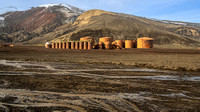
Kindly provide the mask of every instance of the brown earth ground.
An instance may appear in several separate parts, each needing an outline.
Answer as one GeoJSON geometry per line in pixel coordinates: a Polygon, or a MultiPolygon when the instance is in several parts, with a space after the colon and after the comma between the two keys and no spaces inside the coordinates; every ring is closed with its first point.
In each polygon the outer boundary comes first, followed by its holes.
{"type": "Polygon", "coordinates": [[[93,63],[108,64],[125,65],[138,67],[151,68],[170,70],[192,71],[195,71],[200,72],[200,50],[198,49],[157,49],[159,48],[151,49],[137,49],[115,50],[70,50],[50,49],[46,49],[43,47],[10,47],[5,48],[0,48],[0,59],[15,60],[29,61],[48,62],[65,62],[86,63],[93,63]]]}
{"type": "Polygon", "coordinates": [[[67,111],[72,112],[131,112],[166,112],[170,111],[177,112],[200,111],[200,81],[199,66],[200,50],[169,49],[140,49],[118,50],[70,50],[46,49],[42,47],[14,47],[12,48],[0,48],[0,111],[4,112],[8,111],[17,112],[33,112],[37,111],[42,112],[63,112],[67,111]],[[143,67],[164,69],[181,70],[181,71],[162,70],[138,68],[136,67],[143,67]]]}

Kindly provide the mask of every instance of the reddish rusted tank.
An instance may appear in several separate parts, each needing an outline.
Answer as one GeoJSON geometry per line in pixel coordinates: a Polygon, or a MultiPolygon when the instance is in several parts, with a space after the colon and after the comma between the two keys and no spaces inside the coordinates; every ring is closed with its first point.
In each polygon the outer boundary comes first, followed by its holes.
{"type": "Polygon", "coordinates": [[[58,49],[59,47],[59,42],[56,42],[55,48],[58,49]]]}
{"type": "Polygon", "coordinates": [[[88,42],[88,48],[89,50],[93,49],[93,42],[89,41],[91,42],[88,42]]]}
{"type": "Polygon", "coordinates": [[[75,49],[75,42],[71,42],[71,49],[75,49]]]}
{"type": "Polygon", "coordinates": [[[66,49],[70,49],[71,47],[70,42],[66,42],[66,49]]]}
{"type": "Polygon", "coordinates": [[[62,44],[63,46],[62,42],[59,42],[59,49],[62,49],[62,44]]]}
{"type": "Polygon", "coordinates": [[[84,41],[84,48],[85,50],[88,49],[88,42],[86,41],[84,41]]]}
{"type": "Polygon", "coordinates": [[[138,38],[137,41],[137,48],[153,48],[153,40],[155,39],[147,37],[141,37],[143,38],[138,38]]]}
{"type": "Polygon", "coordinates": [[[75,49],[79,49],[79,42],[75,42],[75,49]]]}
{"type": "Polygon", "coordinates": [[[63,44],[62,49],[66,49],[66,42],[62,42],[62,46],[63,44]]]}
{"type": "Polygon", "coordinates": [[[88,41],[89,42],[90,41],[94,43],[94,38],[89,36],[85,37],[80,38],[80,41],[88,41]]]}
{"type": "Polygon", "coordinates": [[[105,44],[105,49],[111,49],[112,47],[111,46],[111,42],[107,41],[105,44]]]}
{"type": "Polygon", "coordinates": [[[84,42],[80,41],[79,44],[79,49],[83,49],[84,47],[84,42]]]}
{"type": "Polygon", "coordinates": [[[52,43],[52,47],[54,50],[55,46],[55,43],[53,41],[52,43]]]}
{"type": "Polygon", "coordinates": [[[125,40],[125,48],[133,48],[133,41],[131,40],[125,40]]]}
{"type": "Polygon", "coordinates": [[[113,42],[113,38],[111,37],[101,37],[103,38],[99,38],[99,42],[103,42],[104,45],[107,41],[108,42],[112,43],[113,42]]]}

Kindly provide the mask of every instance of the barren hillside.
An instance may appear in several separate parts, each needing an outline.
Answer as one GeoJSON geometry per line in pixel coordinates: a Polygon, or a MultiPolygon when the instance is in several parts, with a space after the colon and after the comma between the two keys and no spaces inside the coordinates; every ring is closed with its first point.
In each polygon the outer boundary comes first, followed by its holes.
{"type": "Polygon", "coordinates": [[[94,37],[97,42],[98,38],[106,36],[112,37],[115,39],[130,39],[134,40],[140,37],[146,36],[150,37],[155,38],[155,43],[157,46],[172,47],[178,47],[176,48],[185,47],[195,47],[200,46],[200,31],[199,24],[182,22],[163,21],[161,20],[151,19],[125,14],[109,12],[101,10],[91,10],[84,12],[83,10],[70,6],[71,7],[60,5],[53,5],[51,6],[46,5],[35,8],[33,8],[27,11],[19,12],[11,12],[0,16],[4,18],[0,20],[1,24],[0,42],[11,42],[26,45],[43,45],[47,41],[56,41],[79,40],[79,38],[86,36],[90,36],[94,37]]]}

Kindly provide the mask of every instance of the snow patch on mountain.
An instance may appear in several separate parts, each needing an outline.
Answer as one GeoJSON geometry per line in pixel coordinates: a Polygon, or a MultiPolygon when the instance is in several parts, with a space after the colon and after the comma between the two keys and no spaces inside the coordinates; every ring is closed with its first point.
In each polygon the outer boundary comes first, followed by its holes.
{"type": "Polygon", "coordinates": [[[66,12],[73,13],[82,14],[84,11],[85,13],[85,11],[76,7],[66,4],[46,4],[44,5],[40,5],[39,7],[51,8],[54,7],[59,7],[60,10],[62,10],[62,12],[66,12]]]}
{"type": "Polygon", "coordinates": [[[184,25],[182,26],[189,25],[183,22],[174,21],[162,20],[151,18],[145,18],[148,19],[155,21],[161,22],[167,24],[171,24],[180,25],[184,25]]]}
{"type": "Polygon", "coordinates": [[[46,5],[41,5],[38,7],[46,7],[47,8],[60,5],[62,4],[44,4],[46,5]]]}
{"type": "Polygon", "coordinates": [[[0,17],[0,27],[3,27],[4,25],[4,17],[0,17]]]}
{"type": "Polygon", "coordinates": [[[0,17],[0,20],[3,21],[4,19],[4,17],[0,17]]]}
{"type": "Polygon", "coordinates": [[[76,7],[66,4],[48,4],[44,5],[40,5],[39,7],[44,7],[49,10],[50,10],[51,14],[52,13],[60,12],[62,14],[63,18],[61,19],[62,23],[62,24],[66,24],[67,23],[72,22],[80,15],[85,12],[85,11],[76,7]]]}

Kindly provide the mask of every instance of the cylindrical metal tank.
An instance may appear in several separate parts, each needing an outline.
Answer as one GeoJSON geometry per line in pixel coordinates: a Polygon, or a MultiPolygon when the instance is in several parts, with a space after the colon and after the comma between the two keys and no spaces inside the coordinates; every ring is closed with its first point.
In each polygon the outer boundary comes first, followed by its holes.
{"type": "Polygon", "coordinates": [[[84,37],[80,38],[80,41],[90,41],[94,43],[94,38],[89,36],[88,37],[84,37]]]}
{"type": "Polygon", "coordinates": [[[125,40],[125,48],[133,48],[133,41],[131,40],[125,40]]]}
{"type": "Polygon", "coordinates": [[[111,49],[111,42],[107,41],[105,44],[105,49],[111,49]]]}
{"type": "Polygon", "coordinates": [[[155,39],[147,37],[141,37],[143,38],[138,38],[137,41],[137,48],[153,48],[153,40],[155,39]]]}
{"type": "Polygon", "coordinates": [[[93,42],[88,42],[88,48],[89,50],[93,49],[93,42]]]}
{"type": "Polygon", "coordinates": [[[70,43],[71,42],[66,42],[66,49],[70,49],[70,45],[71,47],[70,43]]]}
{"type": "Polygon", "coordinates": [[[99,42],[103,42],[105,44],[107,41],[111,43],[113,42],[113,38],[111,37],[101,37],[103,38],[99,38],[99,42]]]}
{"type": "Polygon", "coordinates": [[[79,44],[79,49],[83,49],[84,47],[84,42],[80,41],[79,44]]]}
{"type": "Polygon", "coordinates": [[[123,48],[123,43],[124,45],[123,40],[115,40],[115,41],[117,45],[117,47],[118,49],[123,48]]]}
{"type": "Polygon", "coordinates": [[[50,43],[52,44],[51,48],[54,49],[54,42],[50,43]]]}
{"type": "Polygon", "coordinates": [[[58,49],[59,47],[59,42],[56,42],[55,48],[58,49]]]}
{"type": "Polygon", "coordinates": [[[116,42],[112,42],[112,45],[116,45],[116,42]]]}
{"type": "Polygon", "coordinates": [[[62,42],[59,42],[59,49],[62,49],[62,42]]]}
{"type": "Polygon", "coordinates": [[[63,44],[62,49],[66,49],[66,42],[64,42],[63,41],[62,46],[63,44]]]}
{"type": "Polygon", "coordinates": [[[88,49],[88,42],[86,40],[84,43],[84,49],[88,49]]]}
{"type": "Polygon", "coordinates": [[[55,43],[53,41],[52,43],[52,47],[54,50],[55,46],[55,43]]]}
{"type": "Polygon", "coordinates": [[[75,49],[75,42],[71,42],[71,49],[75,49]]]}
{"type": "Polygon", "coordinates": [[[79,42],[75,42],[75,49],[79,49],[79,42]]]}

